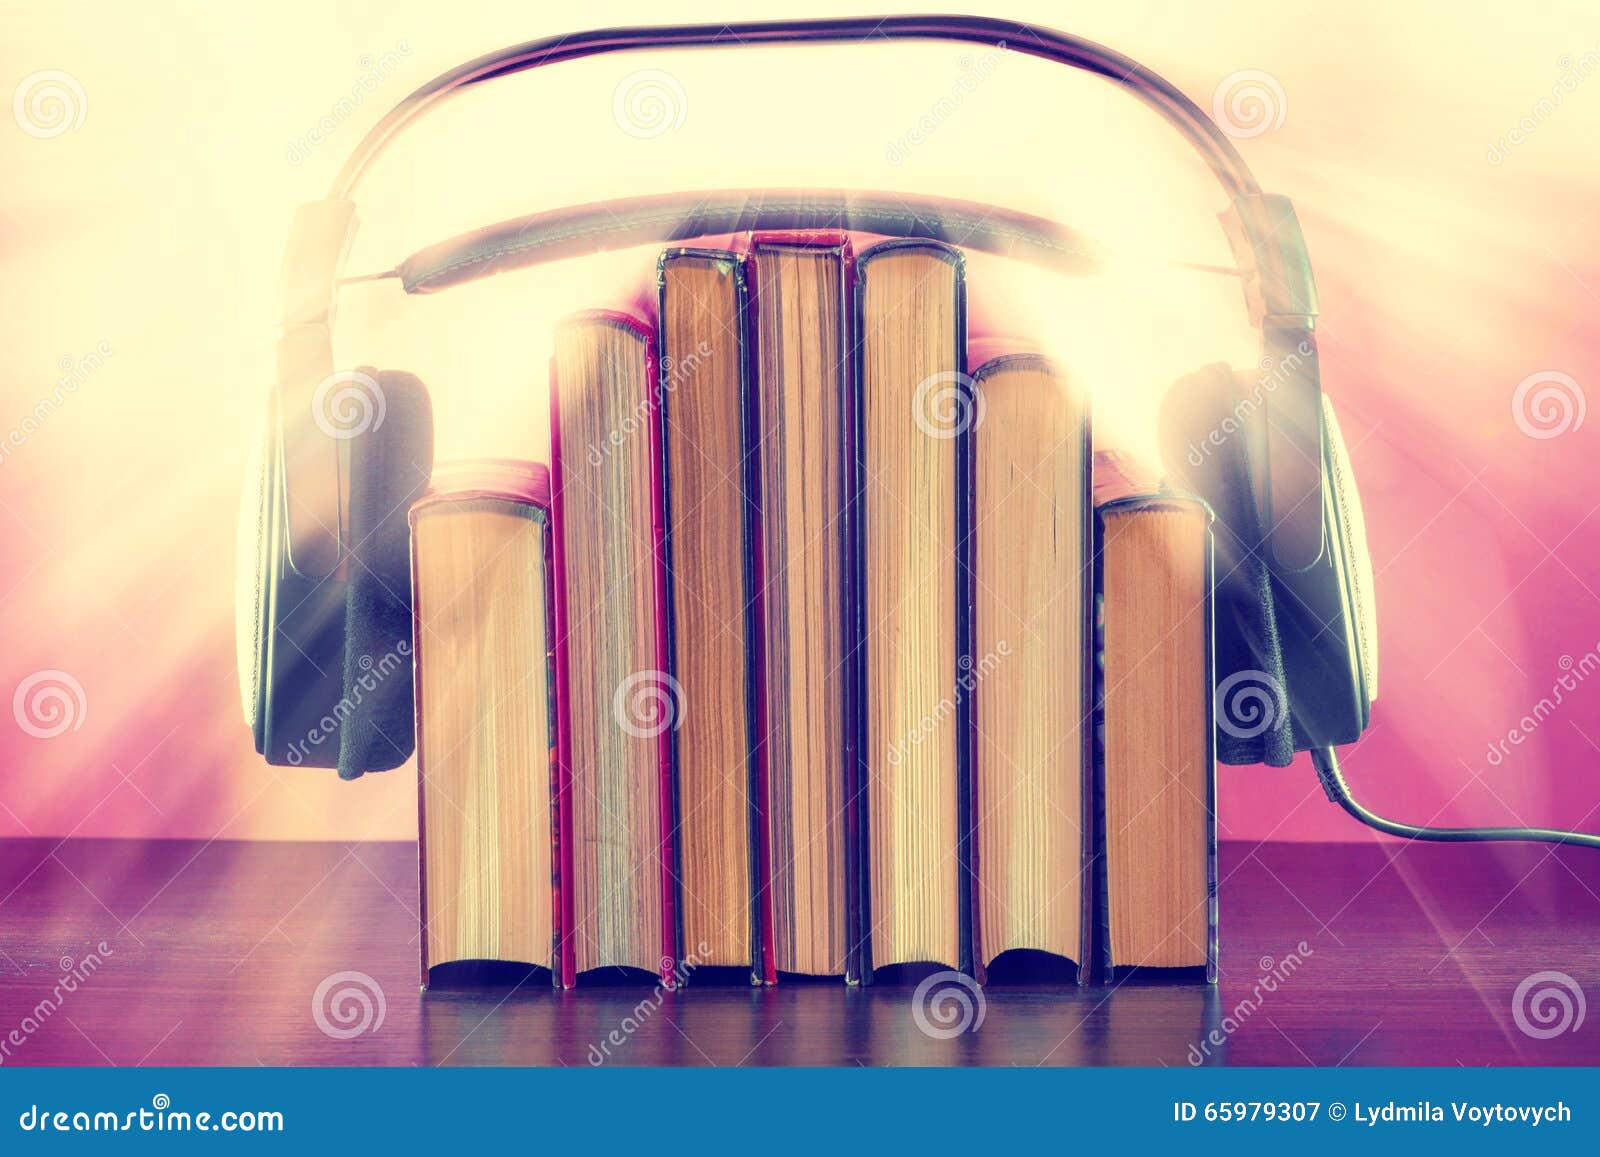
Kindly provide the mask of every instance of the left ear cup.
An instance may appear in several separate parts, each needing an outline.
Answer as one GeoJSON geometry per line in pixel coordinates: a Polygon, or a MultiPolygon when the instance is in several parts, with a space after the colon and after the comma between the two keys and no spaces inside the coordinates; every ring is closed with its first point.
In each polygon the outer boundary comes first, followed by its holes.
{"type": "Polygon", "coordinates": [[[279,396],[273,396],[259,462],[252,464],[241,509],[236,610],[240,685],[247,721],[253,726],[256,750],[273,766],[338,767],[345,778],[400,765],[414,748],[411,643],[411,591],[407,526],[408,507],[427,485],[432,465],[432,415],[425,387],[412,375],[362,370],[355,380],[366,392],[363,428],[339,434],[349,486],[339,538],[345,558],[333,575],[311,576],[296,569],[289,554],[284,469],[293,424],[284,420],[279,396]]]}
{"type": "Polygon", "coordinates": [[[1363,536],[1352,537],[1361,524],[1360,508],[1336,423],[1325,420],[1322,441],[1324,551],[1314,565],[1297,572],[1275,566],[1267,544],[1269,528],[1260,524],[1256,467],[1262,459],[1270,379],[1254,381],[1218,364],[1177,382],[1162,409],[1161,438],[1166,467],[1175,482],[1203,497],[1216,512],[1215,656],[1218,759],[1225,763],[1287,765],[1296,751],[1354,743],[1368,723],[1371,693],[1367,670],[1375,671],[1375,645],[1360,623],[1370,603],[1370,569],[1363,536]],[[1374,663],[1362,661],[1363,636],[1374,663]]]}
{"type": "Polygon", "coordinates": [[[262,714],[265,627],[267,607],[271,513],[272,473],[268,466],[273,444],[265,424],[258,430],[250,450],[241,500],[236,545],[235,602],[236,660],[244,719],[253,732],[257,752],[263,751],[262,714]]]}
{"type": "Polygon", "coordinates": [[[408,758],[415,746],[412,644],[412,580],[409,552],[408,508],[427,489],[433,465],[432,411],[428,395],[420,380],[410,374],[387,372],[376,377],[382,402],[382,422],[352,440],[349,529],[352,543],[346,602],[343,703],[350,710],[339,730],[339,776],[345,779],[398,766],[408,758]]]}

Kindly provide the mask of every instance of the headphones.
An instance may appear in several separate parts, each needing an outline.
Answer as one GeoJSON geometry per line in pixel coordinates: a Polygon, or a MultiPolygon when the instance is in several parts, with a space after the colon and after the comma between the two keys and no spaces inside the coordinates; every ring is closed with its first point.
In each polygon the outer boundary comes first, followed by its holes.
{"type": "MultiPolygon", "coordinates": [[[[1068,34],[984,16],[892,16],[595,30],[529,42],[480,57],[432,79],[395,105],[355,148],[325,199],[303,206],[295,217],[284,262],[277,377],[241,526],[241,580],[238,627],[241,687],[257,750],[271,763],[337,768],[344,779],[400,765],[414,748],[407,509],[428,485],[432,464],[431,409],[422,383],[399,371],[336,370],[332,340],[335,301],[356,224],[354,192],[376,159],[405,128],[450,97],[492,79],[584,57],[646,49],[925,40],[992,45],[1104,77],[1153,109],[1185,138],[1207,165],[1229,201],[1220,217],[1263,354],[1257,372],[1209,365],[1175,384],[1159,417],[1163,457],[1171,479],[1208,502],[1216,513],[1215,659],[1218,757],[1225,763],[1287,765],[1297,751],[1310,751],[1328,795],[1366,823],[1420,839],[1543,839],[1600,844],[1600,838],[1524,829],[1422,829],[1382,820],[1351,801],[1333,751],[1365,730],[1378,686],[1372,575],[1359,500],[1336,418],[1319,382],[1315,284],[1300,227],[1288,199],[1263,192],[1231,141],[1204,112],[1165,79],[1118,53],[1068,34]]],[[[969,202],[857,191],[737,190],[666,194],[565,208],[500,222],[429,246],[375,277],[397,279],[405,293],[437,292],[487,275],[614,248],[760,230],[828,229],[931,239],[1073,273],[1097,271],[1104,253],[1058,222],[969,202]]]]}

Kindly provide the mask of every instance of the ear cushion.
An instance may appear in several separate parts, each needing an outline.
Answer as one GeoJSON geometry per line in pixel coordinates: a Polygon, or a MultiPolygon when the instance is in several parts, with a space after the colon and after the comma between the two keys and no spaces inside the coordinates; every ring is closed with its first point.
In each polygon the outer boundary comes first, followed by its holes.
{"type": "Polygon", "coordinates": [[[1217,712],[1223,716],[1230,700],[1250,718],[1243,727],[1217,727],[1217,756],[1222,763],[1288,765],[1296,751],[1287,702],[1282,642],[1252,474],[1247,414],[1242,413],[1231,368],[1216,363],[1179,380],[1167,395],[1160,417],[1162,453],[1168,472],[1177,483],[1208,501],[1214,512],[1216,587],[1212,604],[1217,712]]]}
{"type": "Polygon", "coordinates": [[[380,398],[373,427],[350,440],[349,530],[351,546],[345,606],[344,704],[349,710],[339,729],[338,773],[343,780],[401,765],[415,747],[412,644],[412,580],[409,552],[409,508],[428,486],[433,464],[433,423],[429,396],[418,378],[398,371],[376,374],[380,398]]]}
{"type": "Polygon", "coordinates": [[[1216,591],[1213,605],[1218,759],[1225,763],[1287,765],[1296,751],[1355,742],[1368,723],[1370,709],[1369,670],[1375,674],[1375,632],[1362,629],[1362,618],[1370,619],[1370,576],[1359,504],[1336,423],[1323,420],[1323,556],[1309,569],[1291,572],[1273,566],[1255,495],[1271,379],[1256,381],[1218,364],[1177,382],[1162,409],[1161,438],[1166,466],[1176,482],[1204,498],[1216,511],[1216,591]]]}
{"type": "Polygon", "coordinates": [[[236,661],[244,720],[253,732],[257,751],[263,751],[262,718],[263,677],[269,564],[268,553],[271,531],[271,475],[268,465],[273,443],[265,423],[255,436],[247,463],[236,536],[235,608],[236,661]]]}
{"type": "Polygon", "coordinates": [[[1378,698],[1378,656],[1374,574],[1362,506],[1341,428],[1331,402],[1324,393],[1323,409],[1328,471],[1345,556],[1355,623],[1356,641],[1367,701],[1372,702],[1378,698]]]}

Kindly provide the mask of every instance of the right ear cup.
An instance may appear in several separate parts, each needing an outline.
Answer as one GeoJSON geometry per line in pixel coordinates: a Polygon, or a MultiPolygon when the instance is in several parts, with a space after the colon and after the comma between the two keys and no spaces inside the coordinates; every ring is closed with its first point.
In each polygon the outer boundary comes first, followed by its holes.
{"type": "Polygon", "coordinates": [[[1269,527],[1261,526],[1257,490],[1272,379],[1252,380],[1217,364],[1179,381],[1168,396],[1161,415],[1161,438],[1167,470],[1177,482],[1204,498],[1216,513],[1215,657],[1218,758],[1225,763],[1287,765],[1296,751],[1353,743],[1367,726],[1375,677],[1375,633],[1362,625],[1371,620],[1371,572],[1359,505],[1338,430],[1324,397],[1322,444],[1323,553],[1312,566],[1298,571],[1276,566],[1268,549],[1269,527]]]}
{"type": "Polygon", "coordinates": [[[339,776],[345,779],[398,766],[408,758],[415,746],[412,644],[412,578],[409,549],[408,510],[428,487],[433,463],[432,411],[428,395],[420,380],[409,374],[388,371],[377,376],[384,420],[351,441],[349,529],[352,542],[346,603],[343,702],[350,710],[339,730],[339,776]]]}
{"type": "Polygon", "coordinates": [[[1288,765],[1296,750],[1287,707],[1286,679],[1275,598],[1256,501],[1247,428],[1236,397],[1234,374],[1228,366],[1214,363],[1182,379],[1171,388],[1161,410],[1160,429],[1163,458],[1173,480],[1204,499],[1213,508],[1215,545],[1214,642],[1218,758],[1222,763],[1288,765]],[[1239,728],[1221,725],[1229,700],[1240,704],[1239,694],[1248,692],[1261,714],[1239,728]]]}
{"type": "Polygon", "coordinates": [[[1368,705],[1378,698],[1378,658],[1374,574],[1362,506],[1341,428],[1330,399],[1323,394],[1323,408],[1328,482],[1337,519],[1338,540],[1343,552],[1354,620],[1354,632],[1361,675],[1368,705]]]}

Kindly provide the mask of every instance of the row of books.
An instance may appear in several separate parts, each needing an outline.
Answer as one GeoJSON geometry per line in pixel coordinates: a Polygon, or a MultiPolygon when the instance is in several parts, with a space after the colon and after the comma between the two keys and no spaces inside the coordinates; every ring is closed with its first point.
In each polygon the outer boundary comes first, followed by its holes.
{"type": "Polygon", "coordinates": [[[424,971],[462,960],[502,960],[547,967],[560,986],[600,969],[636,969],[675,984],[699,968],[737,968],[768,984],[789,973],[866,981],[884,967],[929,962],[982,976],[997,956],[1047,954],[1080,980],[1093,968],[1215,969],[1215,921],[1209,511],[1198,501],[1133,480],[1107,455],[1092,455],[1088,393],[1021,344],[969,370],[965,264],[960,251],[938,242],[887,241],[859,249],[848,234],[746,236],[721,249],[675,248],[660,255],[655,289],[629,310],[585,312],[559,326],[551,371],[552,467],[498,460],[442,468],[413,514],[424,971]]]}

